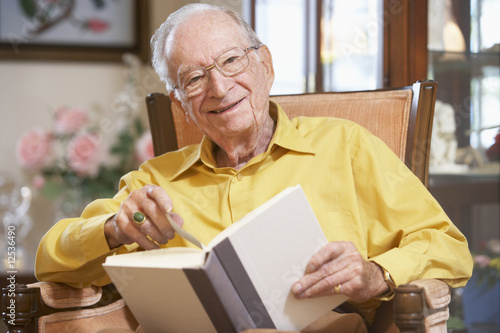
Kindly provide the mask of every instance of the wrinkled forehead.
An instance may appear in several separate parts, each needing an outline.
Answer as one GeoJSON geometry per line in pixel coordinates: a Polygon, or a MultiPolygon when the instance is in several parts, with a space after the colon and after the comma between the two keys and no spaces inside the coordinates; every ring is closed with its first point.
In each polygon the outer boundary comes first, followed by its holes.
{"type": "Polygon", "coordinates": [[[169,68],[170,78],[175,79],[177,73],[181,67],[190,66],[194,67],[211,65],[216,57],[221,53],[233,47],[240,47],[245,48],[249,46],[249,42],[242,30],[233,18],[225,13],[218,11],[211,11],[207,12],[193,14],[177,25],[168,37],[166,45],[167,51],[167,63],[169,68]]]}

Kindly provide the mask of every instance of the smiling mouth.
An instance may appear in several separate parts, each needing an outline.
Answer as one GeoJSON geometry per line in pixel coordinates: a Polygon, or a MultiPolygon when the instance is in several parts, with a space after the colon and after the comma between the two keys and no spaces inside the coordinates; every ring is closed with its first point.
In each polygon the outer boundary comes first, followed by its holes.
{"type": "Polygon", "coordinates": [[[232,105],[229,106],[223,109],[211,111],[209,112],[212,113],[219,114],[230,109],[231,109],[236,106],[241,102],[241,100],[237,102],[232,105]]]}

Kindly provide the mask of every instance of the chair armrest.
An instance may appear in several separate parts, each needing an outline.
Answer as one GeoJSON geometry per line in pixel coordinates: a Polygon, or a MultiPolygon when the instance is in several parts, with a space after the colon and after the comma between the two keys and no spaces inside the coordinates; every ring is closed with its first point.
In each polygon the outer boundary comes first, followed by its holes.
{"type": "Polygon", "coordinates": [[[411,283],[399,286],[395,291],[394,302],[394,320],[401,332],[424,332],[429,333],[446,332],[446,322],[449,317],[449,305],[451,298],[450,288],[445,282],[434,279],[424,279],[411,282],[411,283]]]}
{"type": "Polygon", "coordinates": [[[103,328],[125,328],[133,330],[137,329],[138,323],[130,312],[113,284],[102,287],[91,287],[80,289],[70,287],[60,283],[44,282],[39,282],[29,285],[17,284],[14,290],[6,288],[2,288],[2,317],[10,332],[48,332],[79,331],[78,328],[82,328],[86,331],[96,331],[103,328]]]}

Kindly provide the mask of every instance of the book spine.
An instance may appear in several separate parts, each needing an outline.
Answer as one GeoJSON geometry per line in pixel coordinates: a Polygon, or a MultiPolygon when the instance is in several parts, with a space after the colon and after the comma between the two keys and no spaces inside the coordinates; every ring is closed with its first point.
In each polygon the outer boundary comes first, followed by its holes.
{"type": "Polygon", "coordinates": [[[229,239],[226,238],[214,247],[213,250],[216,254],[226,273],[239,296],[252,320],[254,327],[259,328],[268,328],[275,329],[276,327],[271,317],[245,269],[233,247],[229,239]]]}
{"type": "Polygon", "coordinates": [[[217,332],[235,333],[247,329],[256,328],[251,318],[234,287],[232,285],[217,256],[213,253],[208,253],[204,268],[185,268],[184,272],[205,310],[217,332]]]}

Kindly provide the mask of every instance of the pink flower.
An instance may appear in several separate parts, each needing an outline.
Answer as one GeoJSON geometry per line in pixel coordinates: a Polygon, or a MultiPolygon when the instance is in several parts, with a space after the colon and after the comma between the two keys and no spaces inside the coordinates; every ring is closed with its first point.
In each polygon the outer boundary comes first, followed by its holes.
{"type": "Polygon", "coordinates": [[[23,167],[32,170],[36,170],[47,166],[50,161],[51,157],[52,136],[50,132],[45,131],[40,128],[36,128],[22,135],[16,146],[16,157],[19,164],[23,167]]]}
{"type": "Polygon", "coordinates": [[[95,18],[87,21],[86,24],[87,28],[97,33],[101,33],[107,30],[109,26],[109,23],[105,21],[95,18]]]}
{"type": "Polygon", "coordinates": [[[474,263],[480,267],[480,268],[484,268],[488,266],[490,262],[491,261],[489,257],[485,255],[478,255],[474,257],[474,263]]]}
{"type": "Polygon", "coordinates": [[[34,176],[32,181],[34,188],[39,189],[43,188],[43,187],[45,184],[45,178],[41,175],[39,174],[34,176]]]}
{"type": "Polygon", "coordinates": [[[153,158],[154,156],[154,152],[152,139],[150,131],[146,131],[136,142],[135,147],[135,152],[136,158],[139,163],[142,163],[149,159],[153,158]]]}
{"type": "Polygon", "coordinates": [[[54,129],[55,133],[60,134],[71,134],[76,132],[82,128],[86,124],[88,120],[88,115],[86,110],[78,108],[71,109],[67,107],[62,107],[57,109],[55,115],[54,129]]]}
{"type": "Polygon", "coordinates": [[[79,176],[93,176],[97,175],[100,165],[104,158],[105,149],[100,136],[95,133],[83,133],[75,136],[68,144],[68,164],[79,176]]]}

